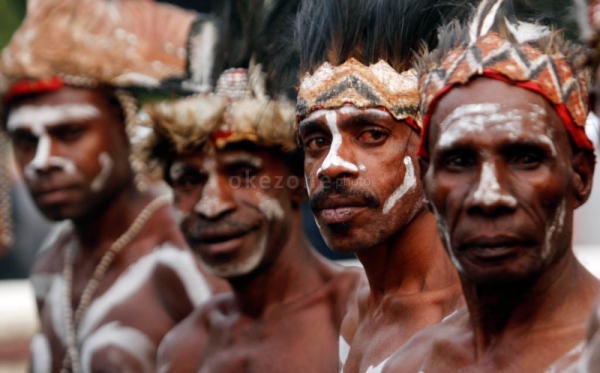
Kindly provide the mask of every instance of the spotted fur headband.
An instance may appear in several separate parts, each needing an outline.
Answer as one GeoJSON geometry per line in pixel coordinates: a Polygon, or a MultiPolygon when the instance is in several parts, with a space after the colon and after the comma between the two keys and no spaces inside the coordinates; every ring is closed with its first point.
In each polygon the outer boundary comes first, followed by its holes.
{"type": "Polygon", "coordinates": [[[419,112],[418,81],[415,70],[409,70],[399,74],[388,64],[382,60],[368,67],[352,58],[339,66],[333,66],[326,61],[313,75],[306,74],[302,81],[299,89],[296,110],[300,120],[312,112],[321,109],[335,109],[349,103],[360,109],[381,107],[387,110],[395,119],[405,121],[418,133],[422,127],[419,112]]]}
{"type": "MultiPolygon", "coordinates": [[[[265,147],[276,147],[288,152],[296,148],[294,133],[295,110],[293,104],[287,99],[274,100],[266,96],[260,63],[250,69],[230,69],[223,72],[217,82],[214,92],[206,94],[199,94],[185,98],[149,104],[143,108],[149,115],[154,132],[150,140],[149,149],[154,148],[159,140],[167,140],[175,152],[179,154],[200,149],[211,143],[219,149],[229,144],[244,141],[250,141],[265,147]]],[[[154,158],[151,154],[149,158],[154,158]]]]}

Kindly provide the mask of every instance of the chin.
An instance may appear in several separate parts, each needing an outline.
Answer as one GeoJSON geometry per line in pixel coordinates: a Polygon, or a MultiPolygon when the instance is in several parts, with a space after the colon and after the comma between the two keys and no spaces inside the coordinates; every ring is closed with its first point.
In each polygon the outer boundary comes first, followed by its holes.
{"type": "Polygon", "coordinates": [[[514,262],[515,265],[500,265],[493,267],[483,268],[479,267],[475,268],[471,265],[465,263],[459,270],[460,275],[468,282],[475,285],[507,285],[515,283],[519,283],[537,278],[542,272],[540,266],[520,266],[514,262]]]}

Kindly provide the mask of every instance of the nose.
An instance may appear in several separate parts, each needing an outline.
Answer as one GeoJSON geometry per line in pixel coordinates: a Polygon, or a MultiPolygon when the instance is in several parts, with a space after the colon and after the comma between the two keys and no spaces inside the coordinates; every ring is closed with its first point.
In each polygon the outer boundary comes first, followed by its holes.
{"type": "Polygon", "coordinates": [[[217,174],[213,174],[208,177],[206,185],[203,189],[201,197],[194,209],[196,213],[200,215],[200,217],[206,220],[217,220],[235,210],[236,205],[231,192],[229,183],[219,178],[217,174]]]}
{"type": "Polygon", "coordinates": [[[503,184],[496,165],[491,162],[485,162],[481,168],[479,175],[479,180],[473,187],[467,201],[467,208],[470,213],[478,213],[490,216],[495,216],[514,211],[517,206],[517,200],[503,184]]]}
{"type": "Polygon", "coordinates": [[[348,145],[343,140],[342,135],[338,132],[336,127],[332,134],[332,142],[328,153],[317,173],[317,177],[321,180],[334,180],[342,178],[350,178],[358,176],[360,168],[356,163],[354,154],[348,145]]]}

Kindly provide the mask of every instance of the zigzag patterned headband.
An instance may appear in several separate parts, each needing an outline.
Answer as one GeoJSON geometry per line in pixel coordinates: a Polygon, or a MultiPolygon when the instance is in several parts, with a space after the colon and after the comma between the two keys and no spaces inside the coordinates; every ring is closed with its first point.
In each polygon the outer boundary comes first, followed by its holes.
{"type": "Polygon", "coordinates": [[[419,110],[418,81],[415,70],[411,70],[400,73],[396,72],[391,66],[382,60],[375,64],[367,67],[351,57],[342,65],[334,67],[326,61],[313,75],[306,74],[300,85],[296,110],[299,119],[304,118],[312,112],[321,109],[336,109],[348,103],[360,109],[381,107],[387,110],[395,119],[404,121],[416,131],[421,132],[421,122],[419,110]]]}
{"type": "Polygon", "coordinates": [[[593,150],[593,145],[584,132],[588,111],[588,95],[585,82],[575,77],[572,68],[562,55],[549,55],[527,44],[514,44],[494,32],[490,32],[465,47],[457,48],[447,55],[438,68],[431,69],[421,77],[422,111],[424,115],[420,149],[418,155],[428,157],[426,142],[428,126],[432,112],[440,98],[454,87],[466,84],[475,77],[482,76],[511,83],[516,86],[536,92],[552,103],[578,149],[593,150]]]}

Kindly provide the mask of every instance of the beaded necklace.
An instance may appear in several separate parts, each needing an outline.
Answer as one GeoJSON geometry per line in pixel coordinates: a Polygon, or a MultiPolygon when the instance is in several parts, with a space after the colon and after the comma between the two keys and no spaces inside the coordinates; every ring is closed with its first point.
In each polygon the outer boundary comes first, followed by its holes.
{"type": "Polygon", "coordinates": [[[141,211],[127,231],[116,240],[104,254],[95,269],[92,277],[88,282],[85,287],[73,317],[72,302],[73,269],[75,249],[75,245],[66,250],[63,271],[63,276],[65,285],[64,292],[64,311],[67,336],[67,352],[62,364],[61,373],[67,373],[71,372],[76,373],[80,372],[79,352],[77,348],[77,333],[79,324],[90,305],[93,296],[105,274],[118,253],[136,237],[152,215],[160,208],[171,203],[173,198],[169,195],[163,195],[155,199],[151,202],[141,211]]]}

